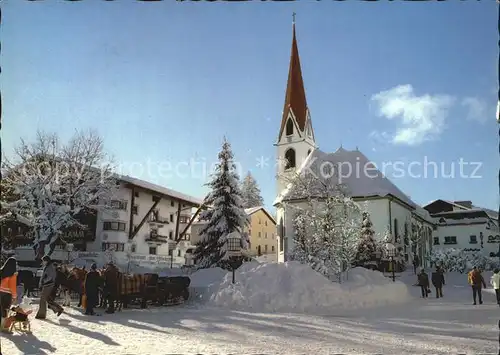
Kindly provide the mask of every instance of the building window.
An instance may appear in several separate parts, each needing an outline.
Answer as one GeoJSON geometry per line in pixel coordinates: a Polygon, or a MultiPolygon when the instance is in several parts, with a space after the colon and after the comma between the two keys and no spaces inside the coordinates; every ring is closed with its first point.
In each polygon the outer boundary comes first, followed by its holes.
{"type": "Polygon", "coordinates": [[[286,124],[286,136],[293,135],[294,126],[293,122],[291,118],[289,118],[286,124]]]}
{"type": "Polygon", "coordinates": [[[174,215],[172,214],[170,214],[170,222],[174,222],[174,215]]]}
{"type": "Polygon", "coordinates": [[[117,200],[112,200],[111,199],[110,204],[111,209],[122,210],[126,210],[127,208],[127,201],[117,200]]]}
{"type": "Polygon", "coordinates": [[[139,214],[138,213],[138,205],[133,205],[132,208],[132,213],[135,215],[139,214]]]}
{"type": "Polygon", "coordinates": [[[189,221],[190,217],[188,216],[180,216],[179,219],[179,223],[183,224],[187,224],[189,221]]]}
{"type": "Polygon", "coordinates": [[[186,233],[184,237],[185,240],[188,241],[190,240],[190,234],[186,233]]]}
{"type": "Polygon", "coordinates": [[[310,155],[311,151],[311,149],[309,149],[307,153],[308,157],[310,155]]]}
{"type": "Polygon", "coordinates": [[[108,231],[125,231],[126,225],[125,223],[121,222],[104,222],[103,225],[103,230],[108,231]]]}
{"type": "Polygon", "coordinates": [[[268,237],[268,235],[266,231],[265,233],[265,239],[269,238],[268,237]]]}
{"type": "Polygon", "coordinates": [[[135,191],[137,192],[134,192],[134,197],[138,198],[139,196],[139,192],[135,191]]]}
{"type": "Polygon", "coordinates": [[[169,231],[169,239],[172,240],[173,240],[173,231],[169,231]]]}
{"type": "Polygon", "coordinates": [[[440,245],[440,242],[439,237],[435,237],[433,238],[434,240],[434,245],[440,245]]]}
{"type": "Polygon", "coordinates": [[[263,223],[262,222],[260,218],[259,217],[258,223],[259,225],[263,223]]]}
{"type": "Polygon", "coordinates": [[[457,244],[457,240],[455,236],[446,236],[444,242],[444,244],[457,244]]]}
{"type": "Polygon", "coordinates": [[[124,243],[102,243],[102,251],[113,250],[113,251],[122,252],[124,251],[124,243]]]}
{"type": "Polygon", "coordinates": [[[261,232],[258,232],[258,238],[261,238],[261,232]]]}
{"type": "Polygon", "coordinates": [[[149,247],[149,254],[152,255],[156,255],[157,253],[157,248],[155,247],[149,247]]]}
{"type": "Polygon", "coordinates": [[[285,152],[285,158],[286,162],[285,166],[285,170],[289,169],[294,168],[296,167],[296,163],[295,150],[291,148],[285,152]]]}
{"type": "Polygon", "coordinates": [[[267,219],[264,223],[266,227],[268,224],[267,219]]]}
{"type": "Polygon", "coordinates": [[[275,251],[275,247],[273,246],[271,246],[271,251],[274,252],[275,251]]]}
{"type": "Polygon", "coordinates": [[[169,249],[168,254],[169,256],[173,256],[173,249],[169,249]]]}
{"type": "Polygon", "coordinates": [[[170,203],[171,205],[171,207],[175,207],[175,201],[172,200],[170,203]]]}
{"type": "Polygon", "coordinates": [[[268,251],[268,245],[265,245],[265,253],[269,252],[268,251]]]}
{"type": "Polygon", "coordinates": [[[181,257],[181,250],[179,249],[177,254],[179,254],[176,256],[181,257]]]}
{"type": "Polygon", "coordinates": [[[136,251],[136,245],[134,244],[132,244],[130,249],[131,253],[135,253],[136,251]]]}
{"type": "Polygon", "coordinates": [[[470,235],[469,243],[472,244],[477,244],[477,236],[475,235],[470,235]]]}

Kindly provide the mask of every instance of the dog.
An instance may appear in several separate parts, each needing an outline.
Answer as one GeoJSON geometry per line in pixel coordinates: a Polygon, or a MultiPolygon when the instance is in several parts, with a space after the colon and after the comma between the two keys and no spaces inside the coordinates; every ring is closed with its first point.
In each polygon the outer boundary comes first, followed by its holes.
{"type": "Polygon", "coordinates": [[[13,332],[14,329],[20,332],[26,332],[31,333],[31,326],[30,321],[28,316],[34,311],[30,310],[25,311],[25,310],[18,306],[11,307],[11,316],[7,318],[6,325],[6,329],[8,326],[9,332],[13,332]]]}

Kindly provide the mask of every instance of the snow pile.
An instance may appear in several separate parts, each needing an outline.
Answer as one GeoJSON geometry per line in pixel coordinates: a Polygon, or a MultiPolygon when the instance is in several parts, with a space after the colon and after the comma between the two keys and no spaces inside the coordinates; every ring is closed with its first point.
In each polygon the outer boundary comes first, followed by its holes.
{"type": "Polygon", "coordinates": [[[210,298],[209,303],[213,305],[228,308],[261,312],[299,312],[319,314],[326,314],[334,312],[339,309],[354,309],[381,306],[408,301],[411,297],[406,285],[398,281],[393,282],[378,272],[359,268],[349,271],[348,280],[341,284],[332,282],[306,265],[297,262],[277,263],[261,263],[253,262],[243,264],[236,272],[236,284],[233,285],[231,275],[226,275],[220,283],[212,285],[209,290],[210,298]]]}
{"type": "Polygon", "coordinates": [[[215,283],[219,283],[226,275],[229,272],[221,268],[215,267],[217,268],[213,268],[201,269],[195,272],[190,275],[191,282],[190,286],[195,287],[208,287],[215,283]]]}
{"type": "Polygon", "coordinates": [[[276,254],[263,254],[265,255],[258,256],[254,258],[255,260],[256,261],[260,263],[276,263],[278,258],[276,254]]]}

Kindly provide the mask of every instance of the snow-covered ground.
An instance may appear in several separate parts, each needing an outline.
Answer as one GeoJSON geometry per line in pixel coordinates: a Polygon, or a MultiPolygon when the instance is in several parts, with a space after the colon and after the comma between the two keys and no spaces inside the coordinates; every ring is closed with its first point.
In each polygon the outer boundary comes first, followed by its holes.
{"type": "MultiPolygon", "coordinates": [[[[127,310],[120,313],[98,317],[88,317],[81,314],[79,310],[69,309],[58,319],[52,313],[46,321],[32,320],[33,335],[19,334],[2,336],[1,342],[3,354],[117,354],[148,354],[189,353],[218,354],[239,353],[294,354],[314,353],[321,354],[343,353],[370,354],[378,353],[389,354],[455,354],[498,353],[498,320],[500,316],[499,308],[494,302],[494,297],[488,289],[484,296],[485,305],[472,306],[472,298],[465,275],[447,275],[447,283],[444,289],[444,299],[435,299],[434,292],[429,299],[419,299],[419,288],[408,286],[412,297],[403,303],[360,309],[345,309],[338,307],[323,315],[288,313],[269,313],[247,312],[207,305],[191,305],[140,310],[127,310]]],[[[399,279],[410,285],[415,282],[415,277],[407,275],[399,279]]],[[[371,293],[367,292],[364,297],[370,298],[371,293]]]]}

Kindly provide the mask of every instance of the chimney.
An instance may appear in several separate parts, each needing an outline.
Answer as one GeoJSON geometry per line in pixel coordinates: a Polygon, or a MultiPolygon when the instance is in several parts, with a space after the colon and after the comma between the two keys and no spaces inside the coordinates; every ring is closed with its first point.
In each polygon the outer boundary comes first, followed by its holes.
{"type": "Polygon", "coordinates": [[[472,209],[472,201],[467,201],[468,200],[464,201],[454,201],[455,204],[462,206],[469,209],[472,209]]]}

